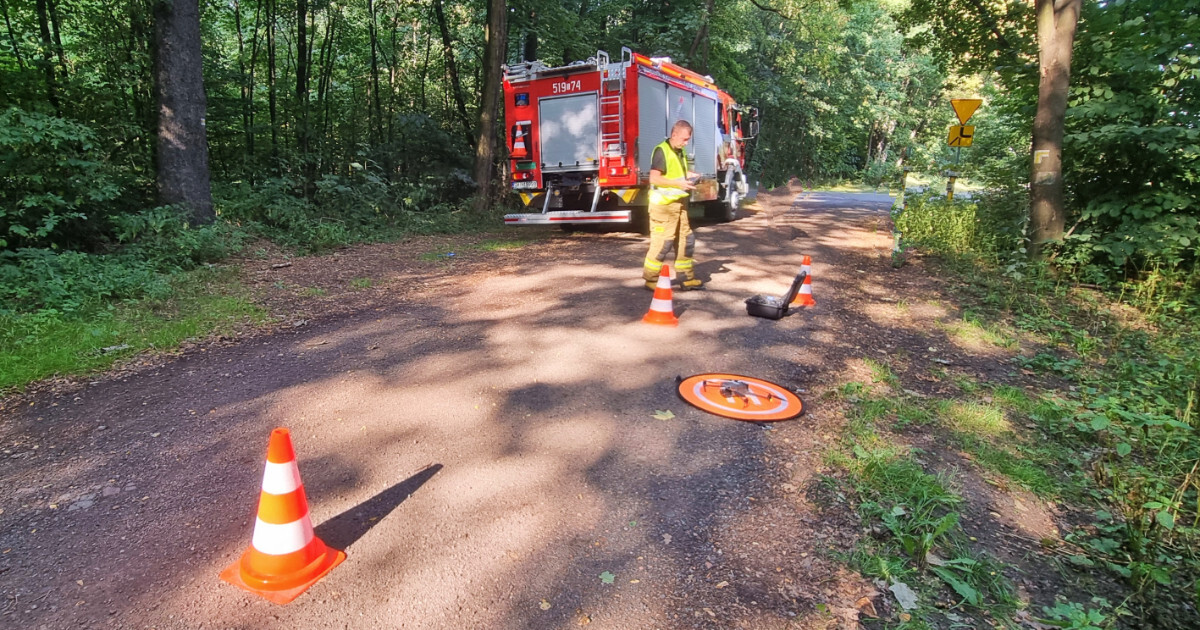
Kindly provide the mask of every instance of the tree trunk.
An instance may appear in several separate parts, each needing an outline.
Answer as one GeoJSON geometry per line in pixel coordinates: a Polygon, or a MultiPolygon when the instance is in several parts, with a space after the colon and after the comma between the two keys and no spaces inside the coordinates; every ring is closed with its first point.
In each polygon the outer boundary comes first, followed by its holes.
{"type": "Polygon", "coordinates": [[[522,49],[523,49],[522,58],[525,61],[536,61],[538,52],[538,14],[536,10],[531,10],[529,14],[527,30],[525,32],[522,49]]]}
{"type": "Polygon", "coordinates": [[[175,0],[155,4],[155,82],[159,119],[157,139],[157,181],[162,203],[180,205],[192,225],[211,223],[215,218],[211,195],[205,123],[206,101],[203,83],[199,5],[198,0],[175,0]]]}
{"type": "Polygon", "coordinates": [[[485,33],[485,48],[483,74],[482,101],[480,111],[474,170],[475,178],[478,188],[475,207],[480,212],[490,209],[492,200],[491,190],[494,160],[495,133],[499,96],[502,87],[501,66],[506,48],[506,0],[489,0],[485,33]]]}
{"type": "Polygon", "coordinates": [[[378,51],[378,40],[375,5],[373,0],[367,0],[368,18],[368,32],[370,47],[370,72],[373,112],[369,119],[374,124],[369,123],[369,136],[373,145],[378,145],[383,124],[379,74],[378,51]]]}
{"type": "MultiPolygon", "coordinates": [[[[319,68],[316,109],[322,112],[321,121],[321,132],[323,137],[327,138],[331,137],[331,118],[329,92],[333,70],[335,27],[340,14],[331,10],[326,21],[325,34],[319,56],[319,68]]],[[[322,162],[332,162],[332,152],[328,149],[333,143],[326,142],[322,154],[322,162]]]]}
{"type": "Polygon", "coordinates": [[[277,173],[279,169],[277,96],[276,79],[276,49],[275,40],[276,6],[274,0],[267,0],[267,26],[266,30],[268,63],[268,105],[271,133],[271,170],[277,173]]]}
{"type": "MultiPolygon", "coordinates": [[[[706,42],[708,34],[708,25],[712,18],[712,14],[715,0],[705,0],[705,7],[702,16],[702,23],[695,36],[687,54],[687,58],[690,64],[696,64],[696,55],[702,44],[706,42]]],[[[702,67],[699,71],[703,72],[707,69],[702,67]]]]}
{"type": "Polygon", "coordinates": [[[296,140],[301,163],[304,182],[304,194],[307,199],[311,196],[314,174],[310,160],[309,98],[308,79],[309,58],[307,28],[308,10],[307,0],[297,0],[296,15],[297,38],[296,47],[296,85],[295,90],[297,106],[296,119],[296,140]]]}
{"type": "Polygon", "coordinates": [[[46,0],[36,0],[36,6],[41,40],[42,60],[43,71],[45,75],[47,95],[47,100],[58,116],[60,109],[57,91],[57,81],[55,76],[53,47],[49,24],[46,0]]]}
{"type": "Polygon", "coordinates": [[[18,65],[18,69],[23,70],[26,68],[15,36],[14,31],[5,0],[0,0],[0,12],[2,12],[14,55],[18,65]]]}
{"type": "Polygon", "coordinates": [[[47,0],[49,12],[52,36],[55,47],[55,51],[61,68],[63,77],[67,77],[69,73],[65,57],[65,53],[61,38],[61,34],[60,21],[58,16],[57,5],[53,0],[47,0]]]}
{"type": "Polygon", "coordinates": [[[247,158],[253,155],[253,143],[250,119],[250,112],[252,108],[252,96],[245,58],[245,38],[242,28],[240,3],[236,0],[232,4],[234,23],[238,49],[237,60],[239,80],[243,134],[247,158]]]}
{"type": "MultiPolygon", "coordinates": [[[[563,57],[563,65],[567,65],[580,59],[579,53],[575,49],[574,44],[579,40],[572,38],[567,38],[564,40],[563,57]]],[[[578,13],[578,24],[585,24],[587,16],[589,12],[589,0],[580,0],[580,5],[578,13]]]]}
{"type": "MultiPolygon", "coordinates": [[[[256,162],[255,157],[256,149],[255,112],[254,103],[255,77],[259,48],[258,34],[261,26],[262,2],[256,3],[254,27],[252,32],[250,61],[247,82],[248,106],[249,104],[247,138],[247,150],[252,163],[256,162]]],[[[251,170],[250,177],[252,184],[258,173],[257,164],[254,164],[251,170]]]]}
{"type": "Polygon", "coordinates": [[[1064,187],[1062,179],[1062,144],[1067,103],[1073,42],[1082,0],[1035,0],[1038,38],[1040,75],[1037,111],[1033,125],[1030,200],[1030,256],[1037,259],[1043,256],[1046,243],[1061,239],[1064,233],[1065,219],[1064,187]]]}
{"type": "Polygon", "coordinates": [[[127,4],[127,23],[114,14],[113,25],[114,31],[125,34],[124,57],[122,61],[129,67],[143,71],[136,73],[146,79],[133,82],[129,86],[130,103],[129,118],[136,122],[137,131],[130,131],[126,141],[140,149],[139,163],[149,165],[149,169],[139,169],[140,173],[150,177],[149,170],[153,169],[158,129],[158,121],[152,62],[154,43],[154,24],[153,5],[149,2],[132,2],[127,4]]]}
{"type": "Polygon", "coordinates": [[[523,47],[523,59],[526,61],[533,61],[537,59],[538,39],[536,30],[530,29],[525,36],[523,47]]]}
{"type": "Polygon", "coordinates": [[[419,82],[420,88],[420,107],[421,111],[427,111],[429,107],[426,87],[428,83],[429,71],[429,67],[431,58],[432,42],[432,34],[427,34],[426,41],[425,52],[421,72],[421,78],[419,82]]]}
{"type": "Polygon", "coordinates": [[[455,100],[458,115],[463,128],[464,137],[468,146],[473,144],[471,125],[466,112],[465,101],[457,70],[451,38],[443,11],[442,0],[434,0],[433,4],[440,31],[443,44],[443,53],[447,71],[452,85],[452,94],[455,100]]]}

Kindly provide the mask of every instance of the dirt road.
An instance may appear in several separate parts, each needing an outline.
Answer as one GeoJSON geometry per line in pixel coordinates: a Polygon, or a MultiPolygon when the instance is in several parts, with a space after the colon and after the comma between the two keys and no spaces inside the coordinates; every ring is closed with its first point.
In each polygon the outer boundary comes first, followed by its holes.
{"type": "MultiPolygon", "coordinates": [[[[823,494],[815,476],[823,450],[837,433],[841,415],[820,395],[847,379],[871,340],[887,339],[889,322],[869,309],[896,289],[890,256],[886,195],[840,195],[783,188],[760,196],[757,214],[698,230],[698,272],[707,290],[674,294],[678,329],[641,324],[650,300],[639,275],[645,240],[633,234],[555,236],[522,248],[381,278],[353,304],[312,314],[305,324],[231,343],[201,344],[164,363],[5,402],[0,412],[0,626],[7,628],[637,628],[855,628],[860,597],[878,597],[874,586],[841,567],[828,552],[850,547],[859,528],[851,510],[823,494]],[[317,534],[349,559],[294,603],[280,608],[217,580],[216,576],[249,545],[268,434],[277,425],[291,428],[317,534]],[[803,392],[809,413],[797,420],[766,426],[719,419],[684,405],[674,393],[675,377],[712,371],[752,374],[803,392]],[[815,308],[775,322],[747,317],[743,300],[757,293],[782,294],[805,253],[813,257],[815,308]],[[655,410],[670,410],[674,419],[655,419],[655,410]]],[[[344,252],[312,263],[334,273],[356,257],[344,252]]]]}

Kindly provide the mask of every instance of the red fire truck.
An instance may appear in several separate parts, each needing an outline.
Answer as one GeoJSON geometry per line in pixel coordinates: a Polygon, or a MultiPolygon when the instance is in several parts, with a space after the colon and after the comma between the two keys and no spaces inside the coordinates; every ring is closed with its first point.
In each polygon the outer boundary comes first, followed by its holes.
{"type": "Polygon", "coordinates": [[[665,139],[676,120],[684,119],[693,125],[693,136],[686,149],[690,168],[703,177],[691,199],[706,203],[706,214],[732,220],[747,189],[745,144],[757,134],[757,110],[737,104],[710,79],[661,58],[647,57],[623,47],[620,61],[612,61],[604,50],[589,59],[554,68],[534,60],[504,67],[504,87],[511,190],[520,197],[529,212],[505,215],[507,225],[628,223],[645,214],[650,164],[654,147],[665,139]]]}

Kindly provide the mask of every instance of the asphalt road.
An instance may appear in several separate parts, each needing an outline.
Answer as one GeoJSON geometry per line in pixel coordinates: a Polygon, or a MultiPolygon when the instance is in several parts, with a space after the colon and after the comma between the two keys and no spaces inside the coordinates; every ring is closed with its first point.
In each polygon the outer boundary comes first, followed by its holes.
{"type": "MultiPolygon", "coordinates": [[[[342,317],[316,318],[302,328],[230,345],[199,346],[162,366],[5,403],[0,416],[0,627],[9,628],[619,628],[813,627],[814,604],[836,586],[849,598],[870,587],[820,554],[823,527],[803,500],[780,490],[820,456],[816,446],[832,417],[810,398],[808,415],[770,426],[725,420],[686,406],[674,393],[675,378],[705,372],[745,373],[809,394],[832,384],[845,358],[834,349],[855,333],[838,322],[839,291],[863,280],[852,267],[885,267],[890,241],[880,226],[892,201],[885,195],[805,193],[793,187],[759,195],[764,211],[731,223],[699,227],[698,271],[708,288],[674,295],[677,329],[641,324],[650,300],[639,274],[645,241],[634,234],[578,235],[550,250],[537,243],[481,273],[447,276],[415,293],[381,293],[374,307],[342,317]],[[317,535],[349,558],[290,606],[273,605],[216,579],[250,544],[268,434],[277,425],[291,429],[317,535]],[[743,301],[752,294],[782,294],[805,254],[813,255],[817,308],[775,322],[747,317],[743,301]],[[776,453],[807,440],[814,446],[783,463],[776,453]],[[655,419],[656,410],[672,411],[672,419],[655,419]]],[[[849,628],[854,600],[830,603],[849,628]]]]}

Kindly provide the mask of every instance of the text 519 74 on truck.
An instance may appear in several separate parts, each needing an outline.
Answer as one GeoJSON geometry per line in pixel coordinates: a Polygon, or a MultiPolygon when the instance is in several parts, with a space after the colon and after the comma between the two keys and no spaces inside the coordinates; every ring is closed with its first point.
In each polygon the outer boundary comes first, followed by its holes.
{"type": "Polygon", "coordinates": [[[607,53],[599,50],[595,57],[560,67],[550,67],[536,60],[504,67],[504,89],[511,190],[520,197],[527,212],[505,215],[507,225],[629,223],[636,213],[646,214],[651,159],[654,147],[666,138],[676,120],[688,120],[694,132],[686,148],[690,168],[703,177],[691,199],[706,202],[708,212],[731,221],[747,189],[745,144],[757,134],[757,110],[739,105],[710,79],[672,63],[669,59],[646,57],[623,47],[620,61],[611,61],[607,53]]]}

